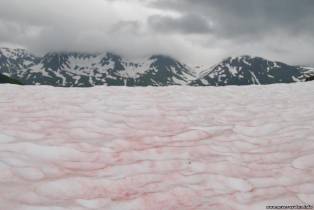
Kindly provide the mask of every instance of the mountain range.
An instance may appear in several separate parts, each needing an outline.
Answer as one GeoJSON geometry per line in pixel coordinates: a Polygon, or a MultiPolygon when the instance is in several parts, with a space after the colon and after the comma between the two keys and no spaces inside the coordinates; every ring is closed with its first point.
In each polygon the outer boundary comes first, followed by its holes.
{"type": "Polygon", "coordinates": [[[119,86],[163,86],[176,85],[209,86],[242,85],[284,83],[288,83],[305,81],[309,77],[314,75],[314,68],[297,66],[293,66],[280,62],[271,61],[263,58],[248,56],[230,57],[198,74],[197,75],[196,70],[181,62],[169,56],[163,55],[155,55],[135,61],[127,59],[113,53],[92,54],[88,53],[66,52],[54,52],[48,53],[43,56],[37,56],[25,49],[0,48],[0,74],[7,76],[26,85],[48,85],[62,87],[90,87],[98,85],[119,86]]]}

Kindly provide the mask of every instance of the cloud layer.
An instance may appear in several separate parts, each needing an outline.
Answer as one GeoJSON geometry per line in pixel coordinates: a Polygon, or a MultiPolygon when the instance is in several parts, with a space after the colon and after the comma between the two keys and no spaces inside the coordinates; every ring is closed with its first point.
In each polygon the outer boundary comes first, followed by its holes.
{"type": "Polygon", "coordinates": [[[130,57],[138,57],[158,53],[169,54],[188,63],[195,64],[212,64],[229,55],[251,54],[284,61],[293,64],[314,64],[312,60],[314,41],[314,1],[309,0],[207,0],[71,0],[0,0],[0,45],[16,45],[25,47],[37,52],[60,51],[85,51],[89,52],[112,51],[130,57]]]}

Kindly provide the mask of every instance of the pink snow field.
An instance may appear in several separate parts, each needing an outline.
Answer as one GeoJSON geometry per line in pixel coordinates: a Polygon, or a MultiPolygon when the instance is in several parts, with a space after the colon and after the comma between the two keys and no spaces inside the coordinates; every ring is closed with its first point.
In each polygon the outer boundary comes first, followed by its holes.
{"type": "Polygon", "coordinates": [[[122,87],[58,88],[43,86],[28,86],[0,85],[0,210],[248,210],[281,209],[313,209],[314,203],[314,82],[304,83],[238,87],[189,87],[185,86],[133,88],[122,87]]]}

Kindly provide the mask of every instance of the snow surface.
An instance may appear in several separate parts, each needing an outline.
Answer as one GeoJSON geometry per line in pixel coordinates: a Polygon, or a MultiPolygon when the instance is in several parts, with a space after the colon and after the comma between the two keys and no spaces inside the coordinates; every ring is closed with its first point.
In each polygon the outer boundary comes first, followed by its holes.
{"type": "Polygon", "coordinates": [[[314,205],[314,82],[305,83],[241,87],[191,87],[135,88],[117,87],[73,88],[69,89],[40,86],[26,86],[0,85],[0,210],[85,210],[89,209],[110,210],[206,210],[213,209],[228,210],[265,209],[267,205],[314,205]]]}

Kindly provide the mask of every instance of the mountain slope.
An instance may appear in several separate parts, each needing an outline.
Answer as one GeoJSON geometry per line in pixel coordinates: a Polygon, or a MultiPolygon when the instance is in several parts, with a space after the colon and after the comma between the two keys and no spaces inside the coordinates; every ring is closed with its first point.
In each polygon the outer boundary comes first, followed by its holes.
{"type": "Polygon", "coordinates": [[[151,85],[155,86],[176,85],[185,85],[189,81],[195,79],[194,73],[190,68],[183,64],[175,60],[170,57],[161,55],[155,55],[150,58],[151,63],[147,71],[141,75],[135,81],[135,85],[140,86],[146,86],[151,85]]]}
{"type": "Polygon", "coordinates": [[[22,81],[26,84],[24,78],[28,76],[28,74],[27,70],[37,64],[40,60],[39,58],[30,53],[26,50],[22,49],[0,48],[0,73],[7,75],[12,78],[15,79],[22,81]]]}
{"type": "Polygon", "coordinates": [[[17,80],[13,79],[11,79],[11,78],[4,75],[0,74],[0,84],[8,83],[9,84],[15,84],[22,85],[22,83],[17,80]]]}
{"type": "Polygon", "coordinates": [[[312,81],[314,77],[314,68],[312,67],[302,67],[303,71],[302,69],[303,76],[304,75],[303,79],[305,80],[303,81],[312,81]]]}
{"type": "Polygon", "coordinates": [[[291,66],[280,62],[276,62],[268,60],[259,57],[243,56],[238,57],[230,57],[224,60],[210,69],[202,73],[200,77],[196,80],[191,83],[191,85],[207,86],[208,85],[214,86],[237,85],[250,85],[254,84],[259,85],[279,83],[289,83],[301,81],[305,79],[304,75],[305,69],[297,66],[291,66]]]}

